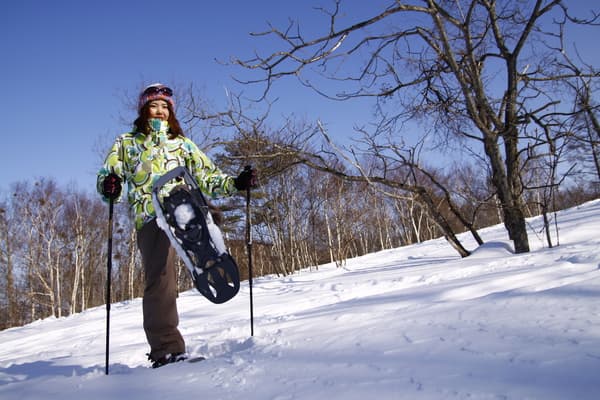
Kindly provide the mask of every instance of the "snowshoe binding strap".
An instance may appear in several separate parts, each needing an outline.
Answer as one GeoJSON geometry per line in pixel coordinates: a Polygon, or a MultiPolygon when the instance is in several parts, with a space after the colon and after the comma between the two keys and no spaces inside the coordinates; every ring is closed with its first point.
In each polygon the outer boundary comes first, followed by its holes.
{"type": "Polygon", "coordinates": [[[165,213],[165,218],[174,231],[175,236],[185,244],[196,248],[198,243],[202,243],[204,237],[209,236],[206,226],[203,222],[206,217],[208,208],[201,205],[194,201],[190,196],[188,189],[183,186],[178,186],[173,190],[169,196],[164,199],[165,213]],[[185,206],[189,207],[190,213],[190,218],[181,223],[181,218],[177,219],[176,212],[181,206],[185,206]]]}

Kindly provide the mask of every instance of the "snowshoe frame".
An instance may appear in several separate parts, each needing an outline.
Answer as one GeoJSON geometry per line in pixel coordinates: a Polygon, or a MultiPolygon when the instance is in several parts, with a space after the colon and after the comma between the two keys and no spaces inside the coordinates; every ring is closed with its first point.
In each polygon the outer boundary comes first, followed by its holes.
{"type": "Polygon", "coordinates": [[[240,285],[239,269],[231,255],[226,252],[219,254],[214,245],[214,241],[209,232],[208,225],[213,223],[211,214],[208,210],[208,205],[195,180],[186,168],[180,166],[169,171],[162,176],[153,184],[152,193],[152,200],[160,227],[165,231],[171,243],[183,261],[190,273],[196,289],[211,302],[218,304],[228,301],[238,293],[240,285]],[[196,214],[190,222],[198,228],[190,237],[186,236],[185,230],[178,226],[175,220],[174,211],[177,206],[186,203],[191,204],[196,214]],[[166,184],[174,180],[180,181],[181,185],[177,186],[167,195],[160,199],[160,191],[166,184]]]}

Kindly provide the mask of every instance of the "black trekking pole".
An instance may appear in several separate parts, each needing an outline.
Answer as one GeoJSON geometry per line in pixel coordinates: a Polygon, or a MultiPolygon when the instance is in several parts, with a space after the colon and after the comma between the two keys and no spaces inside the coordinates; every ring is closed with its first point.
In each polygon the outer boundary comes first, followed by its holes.
{"type": "MultiPolygon", "coordinates": [[[[249,279],[250,301],[250,310],[251,332],[251,336],[254,336],[253,309],[253,282],[252,259],[252,246],[251,223],[250,201],[251,197],[251,189],[249,185],[246,190],[246,235],[247,243],[248,263],[249,279]]],[[[246,170],[251,169],[251,166],[246,166],[245,168],[246,170]]]]}
{"type": "Polygon", "coordinates": [[[106,309],[107,313],[106,326],[106,344],[105,357],[106,355],[105,364],[105,374],[108,375],[109,373],[109,344],[110,322],[111,294],[111,284],[112,262],[112,241],[113,219],[113,200],[111,197],[109,200],[109,214],[108,233],[107,266],[106,300],[106,309]]]}

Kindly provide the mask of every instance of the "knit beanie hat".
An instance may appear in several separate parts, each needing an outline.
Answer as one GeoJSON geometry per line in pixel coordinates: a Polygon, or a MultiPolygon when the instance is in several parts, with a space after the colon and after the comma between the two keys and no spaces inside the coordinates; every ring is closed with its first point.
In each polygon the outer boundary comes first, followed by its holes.
{"type": "Polygon", "coordinates": [[[167,101],[174,110],[175,104],[173,97],[173,91],[168,87],[160,83],[155,83],[146,87],[140,95],[138,105],[138,113],[149,102],[155,100],[162,100],[167,101]]]}

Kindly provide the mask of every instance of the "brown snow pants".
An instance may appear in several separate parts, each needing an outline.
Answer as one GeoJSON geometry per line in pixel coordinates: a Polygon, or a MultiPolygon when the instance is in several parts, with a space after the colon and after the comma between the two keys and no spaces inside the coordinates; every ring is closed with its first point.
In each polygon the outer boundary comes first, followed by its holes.
{"type": "Polygon", "coordinates": [[[150,357],[155,360],[171,353],[185,352],[185,342],[177,327],[179,320],[176,301],[177,297],[177,278],[175,264],[175,253],[166,234],[158,226],[155,219],[144,225],[137,233],[137,242],[142,258],[145,275],[145,288],[143,298],[143,325],[150,348],[150,357]]]}

